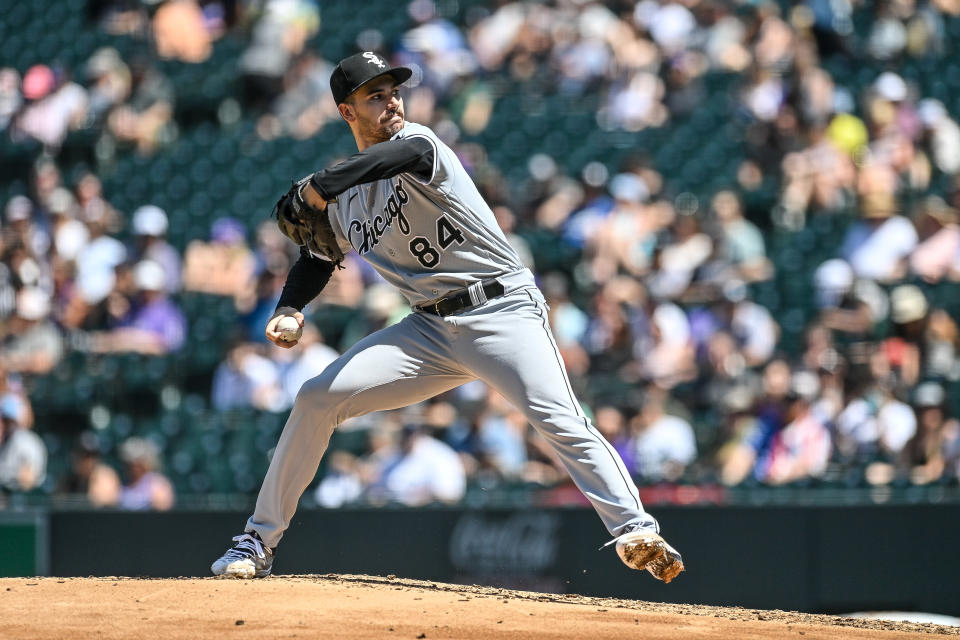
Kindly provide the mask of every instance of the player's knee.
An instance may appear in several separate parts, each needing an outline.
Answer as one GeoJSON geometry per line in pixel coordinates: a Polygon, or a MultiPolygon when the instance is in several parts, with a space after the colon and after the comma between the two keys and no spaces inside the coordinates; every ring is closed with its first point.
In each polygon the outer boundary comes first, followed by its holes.
{"type": "Polygon", "coordinates": [[[326,419],[337,424],[354,415],[349,401],[353,395],[349,390],[336,389],[334,384],[336,376],[325,373],[309,380],[303,384],[296,397],[296,404],[313,414],[318,418],[326,417],[326,419]]]}
{"type": "Polygon", "coordinates": [[[331,380],[322,374],[304,382],[297,394],[296,399],[296,404],[307,405],[314,407],[318,407],[331,404],[333,400],[333,394],[331,388],[331,380]]]}

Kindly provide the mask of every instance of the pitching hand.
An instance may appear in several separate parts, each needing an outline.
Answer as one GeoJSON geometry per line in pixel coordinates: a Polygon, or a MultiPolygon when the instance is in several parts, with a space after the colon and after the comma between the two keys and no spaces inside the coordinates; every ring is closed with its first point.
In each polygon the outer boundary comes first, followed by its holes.
{"type": "Polygon", "coordinates": [[[290,348],[296,345],[298,340],[287,341],[282,339],[280,332],[277,331],[277,325],[281,318],[289,316],[295,318],[302,329],[305,318],[301,312],[291,307],[280,307],[276,311],[272,318],[268,322],[265,329],[265,336],[274,344],[283,348],[290,348]]]}

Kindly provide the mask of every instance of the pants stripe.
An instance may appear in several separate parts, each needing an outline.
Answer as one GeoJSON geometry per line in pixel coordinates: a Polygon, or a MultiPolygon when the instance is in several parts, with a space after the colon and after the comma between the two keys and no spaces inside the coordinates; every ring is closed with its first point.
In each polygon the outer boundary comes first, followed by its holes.
{"type": "Polygon", "coordinates": [[[598,440],[611,457],[613,463],[627,488],[627,493],[634,498],[638,512],[644,511],[636,494],[633,483],[624,477],[622,462],[610,443],[597,431],[595,427],[591,427],[589,420],[583,413],[581,408],[574,395],[559,349],[549,328],[546,317],[538,303],[527,290],[527,294],[531,299],[531,301],[536,307],[549,341],[553,348],[556,359],[562,373],[571,402],[578,416],[583,419],[586,430],[598,440]]]}

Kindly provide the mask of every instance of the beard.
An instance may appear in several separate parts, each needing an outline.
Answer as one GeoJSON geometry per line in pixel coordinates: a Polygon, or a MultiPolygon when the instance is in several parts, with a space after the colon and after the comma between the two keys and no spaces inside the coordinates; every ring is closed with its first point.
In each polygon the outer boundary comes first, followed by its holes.
{"type": "Polygon", "coordinates": [[[403,128],[405,123],[403,110],[399,109],[394,113],[399,117],[399,121],[393,121],[393,114],[385,115],[383,119],[376,122],[361,122],[360,131],[364,138],[372,142],[377,143],[387,141],[403,128]]]}

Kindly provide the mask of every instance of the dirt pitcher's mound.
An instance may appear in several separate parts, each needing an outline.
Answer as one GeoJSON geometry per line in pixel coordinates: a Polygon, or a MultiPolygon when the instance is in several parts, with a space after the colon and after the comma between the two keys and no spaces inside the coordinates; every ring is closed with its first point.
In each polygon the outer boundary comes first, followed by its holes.
{"type": "Polygon", "coordinates": [[[64,578],[0,579],[0,638],[12,640],[154,638],[194,640],[233,638],[438,639],[590,639],[619,638],[670,639],[695,637],[707,640],[750,637],[777,639],[880,638],[885,640],[960,636],[960,628],[941,626],[849,619],[784,612],[667,604],[514,591],[383,577],[326,575],[322,576],[277,576],[255,581],[198,579],[64,578]]]}

